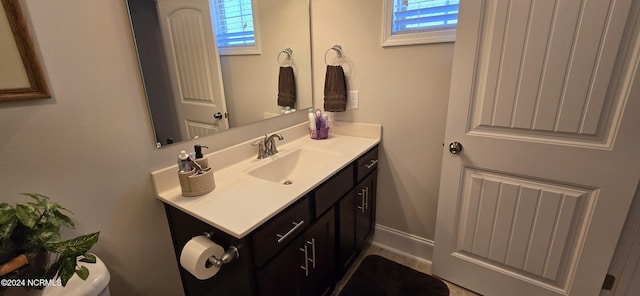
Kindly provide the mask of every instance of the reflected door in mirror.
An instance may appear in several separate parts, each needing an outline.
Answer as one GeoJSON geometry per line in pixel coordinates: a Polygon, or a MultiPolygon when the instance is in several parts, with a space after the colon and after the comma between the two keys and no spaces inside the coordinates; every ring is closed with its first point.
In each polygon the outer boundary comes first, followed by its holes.
{"type": "Polygon", "coordinates": [[[168,71],[171,78],[173,95],[182,139],[189,139],[215,133],[229,128],[228,119],[224,117],[218,117],[213,115],[227,113],[222,84],[218,54],[210,18],[208,1],[202,0],[161,0],[157,2],[162,35],[167,59],[168,71]]]}

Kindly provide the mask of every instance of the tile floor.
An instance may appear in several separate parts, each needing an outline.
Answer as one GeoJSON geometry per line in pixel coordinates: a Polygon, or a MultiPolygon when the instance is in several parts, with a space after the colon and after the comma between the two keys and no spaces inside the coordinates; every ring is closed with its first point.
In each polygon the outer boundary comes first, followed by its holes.
{"type": "MultiPolygon", "coordinates": [[[[335,289],[331,296],[337,296],[363,259],[368,255],[378,255],[427,274],[431,274],[431,263],[415,259],[405,255],[400,254],[376,245],[371,245],[366,249],[364,250],[356,260],[356,261],[345,275],[336,285],[335,289]]],[[[444,281],[450,289],[450,296],[480,296],[477,294],[448,282],[444,281]]]]}

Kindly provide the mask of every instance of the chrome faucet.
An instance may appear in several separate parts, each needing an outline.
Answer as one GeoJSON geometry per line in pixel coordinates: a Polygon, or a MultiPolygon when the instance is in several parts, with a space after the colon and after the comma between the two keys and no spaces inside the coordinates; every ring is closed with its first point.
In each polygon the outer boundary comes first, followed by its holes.
{"type": "Polygon", "coordinates": [[[278,151],[276,146],[275,139],[276,138],[279,140],[284,140],[284,137],[280,134],[272,134],[272,135],[266,138],[265,141],[265,149],[267,156],[270,156],[278,153],[280,151],[278,151]]]}
{"type": "Polygon", "coordinates": [[[273,155],[278,153],[277,146],[276,148],[275,137],[279,140],[283,140],[285,138],[280,134],[273,134],[269,136],[265,135],[264,139],[261,139],[251,145],[258,146],[258,154],[257,158],[262,159],[273,155]]]}

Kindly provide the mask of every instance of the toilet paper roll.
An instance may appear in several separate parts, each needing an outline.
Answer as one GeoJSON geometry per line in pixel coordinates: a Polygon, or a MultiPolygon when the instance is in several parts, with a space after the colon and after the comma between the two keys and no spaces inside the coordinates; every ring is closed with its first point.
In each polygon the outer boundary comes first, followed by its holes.
{"type": "Polygon", "coordinates": [[[197,278],[201,280],[207,279],[213,277],[218,272],[220,268],[214,266],[208,262],[208,258],[212,256],[220,259],[224,253],[223,247],[215,243],[206,237],[204,236],[196,236],[187,242],[181,251],[180,260],[180,265],[197,278]]]}

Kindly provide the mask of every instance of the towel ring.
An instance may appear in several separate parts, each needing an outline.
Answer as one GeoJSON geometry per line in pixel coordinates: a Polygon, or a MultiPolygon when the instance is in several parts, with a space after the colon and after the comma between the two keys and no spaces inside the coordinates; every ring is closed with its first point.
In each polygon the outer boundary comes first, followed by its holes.
{"type": "Polygon", "coordinates": [[[277,61],[279,65],[283,65],[282,64],[280,61],[280,60],[282,54],[286,54],[288,56],[286,57],[289,62],[287,66],[292,66],[292,55],[293,51],[291,48],[287,48],[281,51],[280,51],[277,57],[277,61]]]}
{"type": "Polygon", "coordinates": [[[337,65],[341,65],[344,64],[344,53],[341,46],[336,44],[337,45],[334,45],[326,51],[324,57],[325,65],[327,65],[328,67],[329,63],[327,61],[327,56],[328,54],[331,50],[335,50],[336,51],[339,58],[340,58],[340,63],[337,65]]]}

